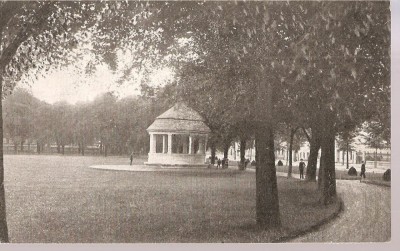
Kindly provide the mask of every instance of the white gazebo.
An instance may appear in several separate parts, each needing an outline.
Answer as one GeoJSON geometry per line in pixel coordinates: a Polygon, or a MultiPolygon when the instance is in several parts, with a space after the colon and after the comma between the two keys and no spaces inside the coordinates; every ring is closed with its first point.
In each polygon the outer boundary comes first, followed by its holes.
{"type": "Polygon", "coordinates": [[[194,110],[183,103],[177,103],[171,108],[156,118],[156,120],[146,129],[150,135],[150,150],[148,156],[148,160],[147,164],[178,165],[201,165],[205,164],[206,149],[208,137],[210,130],[199,113],[194,110]]]}

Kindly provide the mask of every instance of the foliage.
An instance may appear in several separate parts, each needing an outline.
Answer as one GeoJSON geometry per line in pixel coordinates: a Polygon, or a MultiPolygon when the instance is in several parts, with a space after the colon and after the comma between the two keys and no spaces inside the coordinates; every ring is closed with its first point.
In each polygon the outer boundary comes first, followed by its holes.
{"type": "Polygon", "coordinates": [[[9,139],[16,144],[27,141],[50,145],[55,143],[60,147],[68,145],[79,145],[83,150],[88,146],[108,145],[110,154],[128,154],[132,152],[144,154],[148,153],[148,135],[146,130],[156,117],[173,105],[173,101],[169,101],[165,90],[160,90],[157,97],[158,102],[155,102],[155,98],[130,96],[122,99],[118,99],[110,93],[99,96],[94,101],[86,103],[78,103],[74,105],[63,103],[48,104],[39,100],[23,89],[18,89],[4,100],[4,110],[5,138],[9,139]]]}
{"type": "Polygon", "coordinates": [[[384,130],[384,127],[380,121],[370,121],[368,122],[363,124],[363,129],[365,132],[364,139],[366,144],[372,148],[379,149],[386,148],[388,147],[390,142],[386,141],[387,137],[386,130],[384,130]]]}

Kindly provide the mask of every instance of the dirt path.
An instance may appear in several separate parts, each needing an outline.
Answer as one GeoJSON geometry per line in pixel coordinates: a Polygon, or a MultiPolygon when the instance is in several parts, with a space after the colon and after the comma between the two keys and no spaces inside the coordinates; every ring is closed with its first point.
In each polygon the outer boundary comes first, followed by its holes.
{"type": "Polygon", "coordinates": [[[391,201],[390,188],[367,184],[356,181],[341,180],[337,180],[337,186],[338,192],[343,200],[344,204],[344,209],[337,219],[321,227],[318,231],[310,233],[295,239],[291,242],[380,242],[389,241],[391,237],[391,201]]]}

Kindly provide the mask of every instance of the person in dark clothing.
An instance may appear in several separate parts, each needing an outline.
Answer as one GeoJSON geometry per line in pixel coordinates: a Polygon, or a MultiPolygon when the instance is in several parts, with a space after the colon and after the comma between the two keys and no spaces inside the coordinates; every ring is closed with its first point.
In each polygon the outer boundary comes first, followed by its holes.
{"type": "Polygon", "coordinates": [[[300,179],[304,179],[304,172],[305,162],[304,164],[303,159],[300,159],[299,167],[300,175],[300,179]]]}
{"type": "Polygon", "coordinates": [[[133,151],[130,156],[130,165],[132,165],[133,159],[133,151]]]}
{"type": "Polygon", "coordinates": [[[218,158],[217,163],[217,170],[220,166],[221,168],[221,159],[218,158]]]}
{"type": "Polygon", "coordinates": [[[360,176],[364,178],[365,179],[366,178],[365,174],[366,168],[365,167],[365,163],[363,162],[362,161],[361,170],[360,176]]]}
{"type": "Polygon", "coordinates": [[[228,159],[224,158],[222,160],[222,167],[223,169],[227,168],[227,160],[228,159]]]}

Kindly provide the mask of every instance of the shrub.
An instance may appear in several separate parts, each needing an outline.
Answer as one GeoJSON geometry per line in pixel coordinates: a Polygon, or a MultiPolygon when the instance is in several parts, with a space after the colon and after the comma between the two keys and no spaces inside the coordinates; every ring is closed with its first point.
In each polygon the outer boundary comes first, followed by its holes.
{"type": "Polygon", "coordinates": [[[256,166],[256,161],[254,159],[251,163],[251,166],[256,166]]]}
{"type": "Polygon", "coordinates": [[[283,163],[280,159],[277,164],[279,166],[283,166],[283,163]]]}
{"type": "Polygon", "coordinates": [[[348,175],[353,176],[357,176],[357,172],[355,168],[353,167],[351,167],[348,172],[348,175]]]}
{"type": "Polygon", "coordinates": [[[390,181],[391,179],[391,169],[387,169],[383,175],[383,180],[386,181],[390,181]]]}

